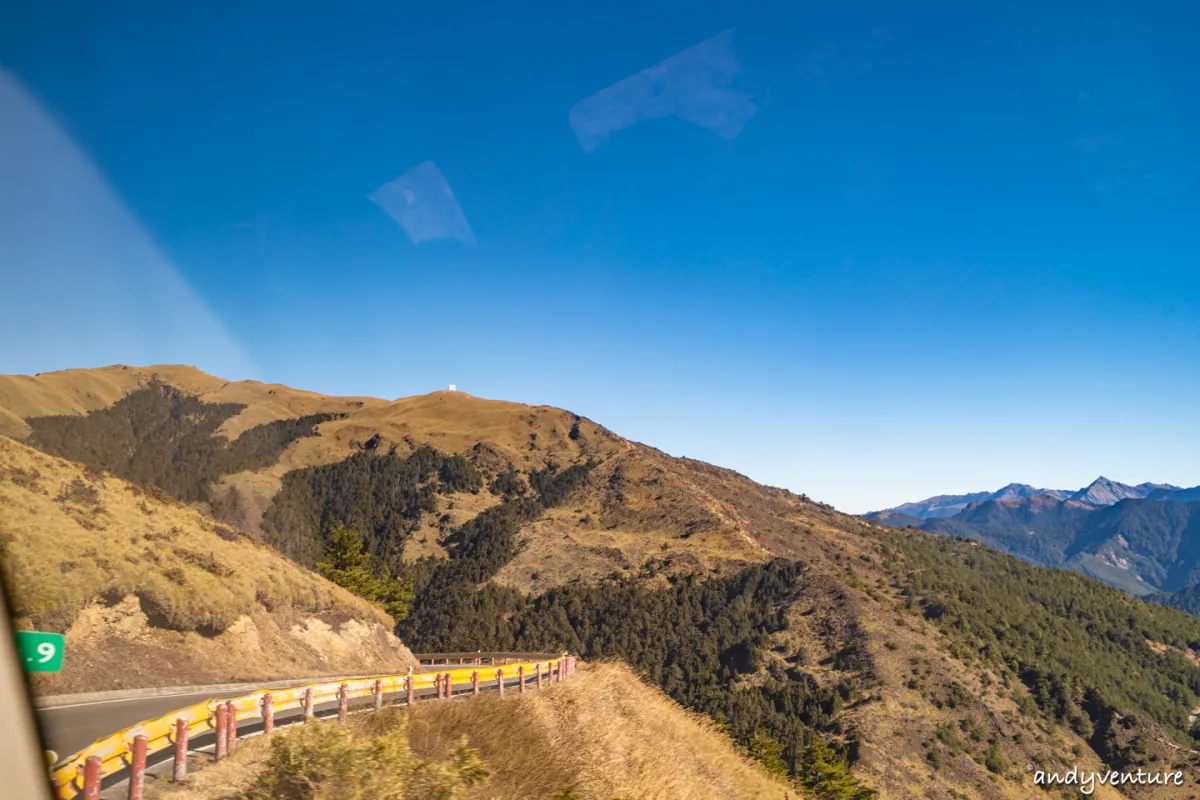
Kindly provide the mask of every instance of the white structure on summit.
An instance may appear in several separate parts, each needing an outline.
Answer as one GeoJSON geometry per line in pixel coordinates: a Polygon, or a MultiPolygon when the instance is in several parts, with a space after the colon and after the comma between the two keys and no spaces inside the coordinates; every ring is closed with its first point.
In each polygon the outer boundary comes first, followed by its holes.
{"type": "Polygon", "coordinates": [[[451,383],[448,387],[448,391],[451,392],[455,392],[456,390],[456,385],[451,383]]]}

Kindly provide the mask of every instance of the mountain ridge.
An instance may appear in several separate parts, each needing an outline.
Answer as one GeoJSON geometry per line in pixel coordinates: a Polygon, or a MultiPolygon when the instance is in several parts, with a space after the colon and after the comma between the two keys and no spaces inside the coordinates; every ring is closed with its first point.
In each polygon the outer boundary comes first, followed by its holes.
{"type": "Polygon", "coordinates": [[[885,524],[915,527],[945,535],[967,538],[985,543],[1037,565],[1074,569],[1137,595],[1162,599],[1200,582],[1200,549],[1190,545],[1200,530],[1192,520],[1200,511],[1195,492],[1148,483],[1126,489],[1135,489],[1141,497],[1129,496],[1103,503],[1119,494],[1104,478],[1062,499],[1045,494],[970,503],[954,516],[920,520],[899,518],[886,511],[872,518],[885,524]]]}
{"type": "Polygon", "coordinates": [[[1156,492],[1165,494],[1162,499],[1168,499],[1172,494],[1181,490],[1181,488],[1170,484],[1158,484],[1146,482],[1136,485],[1125,484],[1100,476],[1090,484],[1073,494],[1071,498],[1093,505],[1111,505],[1125,499],[1143,499],[1156,492]]]}
{"type": "Polygon", "coordinates": [[[952,517],[971,505],[991,500],[1021,498],[1044,494],[1061,498],[1069,493],[1062,491],[1036,488],[1027,484],[1011,483],[995,491],[986,491],[957,495],[938,495],[919,501],[909,502],[890,508],[864,514],[865,519],[878,519],[881,514],[899,514],[920,519],[952,517]]]}
{"type": "Polygon", "coordinates": [[[741,745],[768,747],[796,776],[806,775],[805,743],[818,736],[853,764],[853,774],[888,797],[1041,797],[1015,764],[1068,761],[1095,768],[1169,756],[1187,737],[1186,711],[1200,703],[1200,670],[1181,654],[1200,654],[1200,622],[1179,612],[1141,603],[1084,577],[1027,567],[1009,556],[921,531],[903,531],[852,517],[788,491],[762,486],[740,474],[634,443],[572,412],[442,392],[392,401],[338,398],[248,382],[233,384],[178,368],[114,368],[21,382],[23,410],[70,409],[66,416],[18,417],[26,434],[95,470],[138,469],[144,481],[172,481],[199,497],[191,505],[273,547],[322,536],[348,513],[378,547],[371,553],[415,577],[417,600],[402,628],[414,634],[410,646],[446,641],[470,649],[562,645],[593,659],[621,658],[680,702],[721,722],[741,745]],[[254,467],[226,475],[193,468],[191,453],[203,464],[254,467]],[[1125,601],[1128,613],[1109,617],[1110,608],[1125,601]]]}
{"type": "Polygon", "coordinates": [[[1111,505],[1124,499],[1200,499],[1200,486],[1186,489],[1174,485],[1146,482],[1135,485],[1126,484],[1100,476],[1078,490],[1061,490],[1036,488],[1027,484],[1011,483],[995,491],[986,491],[957,495],[938,495],[863,514],[863,519],[878,520],[884,515],[900,515],[923,520],[956,516],[972,505],[994,500],[1023,499],[1041,495],[1059,500],[1072,499],[1094,506],[1111,505]]]}

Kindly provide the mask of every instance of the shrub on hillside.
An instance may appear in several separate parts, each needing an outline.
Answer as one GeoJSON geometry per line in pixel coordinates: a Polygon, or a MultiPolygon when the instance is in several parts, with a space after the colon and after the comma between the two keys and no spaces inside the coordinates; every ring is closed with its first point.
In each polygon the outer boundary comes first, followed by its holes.
{"type": "Polygon", "coordinates": [[[498,474],[489,486],[489,490],[492,494],[508,498],[519,496],[525,493],[526,487],[516,471],[510,469],[498,474]]]}
{"type": "Polygon", "coordinates": [[[450,800],[463,797],[470,788],[487,781],[490,772],[464,739],[445,762],[414,758],[409,747],[407,714],[395,709],[389,709],[373,715],[351,729],[327,724],[306,725],[278,735],[271,741],[271,752],[264,772],[252,787],[241,795],[240,800],[422,800],[450,800]]]}
{"type": "Polygon", "coordinates": [[[318,571],[323,577],[368,600],[380,604],[388,614],[398,621],[406,618],[413,596],[412,581],[394,577],[385,569],[377,569],[372,566],[370,555],[364,552],[360,535],[357,531],[338,523],[331,532],[324,559],[317,564],[318,571]]]}

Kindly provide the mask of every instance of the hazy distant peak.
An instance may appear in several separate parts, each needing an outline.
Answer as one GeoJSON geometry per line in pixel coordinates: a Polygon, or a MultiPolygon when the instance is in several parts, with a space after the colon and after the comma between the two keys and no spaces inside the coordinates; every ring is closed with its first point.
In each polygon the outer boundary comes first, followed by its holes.
{"type": "Polygon", "coordinates": [[[1144,498],[1155,492],[1170,492],[1177,491],[1179,487],[1167,484],[1156,484],[1147,482],[1134,486],[1129,485],[1100,476],[1089,485],[1072,494],[1071,498],[1093,505],[1111,505],[1126,499],[1139,499],[1144,498]]]}
{"type": "Polygon", "coordinates": [[[1027,484],[1017,483],[1011,483],[991,494],[989,499],[996,500],[1019,499],[1040,495],[1044,495],[1060,499],[1067,496],[1068,492],[1034,487],[1027,484]]]}
{"type": "Polygon", "coordinates": [[[879,515],[889,512],[920,519],[945,518],[952,517],[962,512],[969,507],[995,500],[1014,500],[1043,495],[1060,500],[1071,494],[1067,491],[1044,489],[1020,483],[1011,483],[991,493],[987,491],[961,495],[939,495],[920,501],[907,503],[879,512],[873,512],[864,516],[869,519],[880,519],[879,515]]]}

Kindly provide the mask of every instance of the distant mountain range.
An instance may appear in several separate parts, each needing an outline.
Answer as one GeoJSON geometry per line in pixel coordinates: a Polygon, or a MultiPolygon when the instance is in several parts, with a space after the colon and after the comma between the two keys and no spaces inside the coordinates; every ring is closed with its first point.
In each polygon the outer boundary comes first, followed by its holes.
{"type": "Polygon", "coordinates": [[[880,515],[897,514],[921,520],[927,519],[952,517],[962,511],[969,505],[994,500],[1027,498],[1036,495],[1049,495],[1062,499],[1072,492],[1037,488],[1024,484],[1012,483],[994,492],[980,492],[963,495],[940,495],[916,502],[906,503],[890,509],[865,515],[869,519],[880,519],[880,515]]]}
{"type": "Polygon", "coordinates": [[[1199,610],[1200,585],[1200,487],[1185,489],[1169,484],[1144,483],[1133,486],[1102,477],[1076,491],[1039,489],[1023,484],[1010,484],[998,490],[967,495],[943,495],[864,515],[868,519],[897,527],[913,527],[949,535],[977,540],[1037,565],[1063,567],[1084,573],[1140,596],[1191,611],[1199,610]]]}
{"type": "Polygon", "coordinates": [[[1111,505],[1123,499],[1161,499],[1200,500],[1200,487],[1185,489],[1168,484],[1143,483],[1135,486],[1124,484],[1101,476],[1087,486],[1077,490],[1063,490],[1038,488],[1025,484],[1011,483],[996,491],[957,495],[940,495],[864,515],[867,519],[886,521],[897,515],[921,520],[952,517],[963,511],[970,505],[989,501],[1019,499],[1042,495],[1058,499],[1073,499],[1095,506],[1111,505]],[[1177,496],[1180,492],[1189,496],[1185,497],[1177,496]]]}

